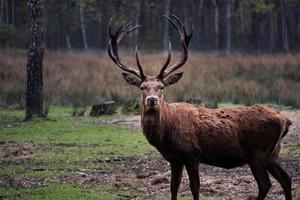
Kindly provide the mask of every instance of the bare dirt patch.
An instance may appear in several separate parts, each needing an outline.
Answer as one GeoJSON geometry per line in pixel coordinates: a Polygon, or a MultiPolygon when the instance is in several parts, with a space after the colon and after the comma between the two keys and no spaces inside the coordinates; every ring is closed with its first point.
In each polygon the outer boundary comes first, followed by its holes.
{"type": "MultiPolygon", "coordinates": [[[[109,184],[117,191],[126,191],[127,195],[121,199],[130,199],[135,198],[138,192],[144,195],[144,198],[149,199],[161,199],[169,194],[170,174],[171,174],[169,164],[157,154],[153,154],[143,157],[123,157],[102,160],[96,162],[105,162],[111,164],[112,167],[108,170],[104,170],[91,174],[79,171],[75,172],[70,176],[60,177],[58,182],[66,182],[78,186],[83,186],[88,185],[96,188],[105,185],[109,184]],[[118,165],[124,165],[129,166],[128,169],[122,170],[115,170],[114,166],[118,165]]],[[[247,166],[229,170],[224,169],[201,164],[199,168],[201,184],[200,191],[201,195],[206,196],[220,197],[221,196],[227,199],[247,199],[256,195],[258,190],[254,179],[251,172],[247,166]]],[[[293,191],[295,200],[300,198],[300,194],[296,192],[296,188],[300,188],[300,164],[299,160],[294,160],[283,157],[282,162],[284,165],[293,176],[293,191]]],[[[272,180],[273,185],[267,199],[273,200],[284,199],[282,190],[279,184],[273,179],[272,180]]],[[[191,196],[189,189],[189,180],[185,171],[180,189],[180,194],[184,196],[191,196]]]]}
{"type": "Polygon", "coordinates": [[[9,188],[9,189],[14,188],[14,189],[25,188],[30,188],[46,186],[48,184],[44,181],[39,179],[28,178],[24,179],[25,178],[16,178],[12,176],[6,176],[0,179],[0,187],[9,188]]]}
{"type": "MultiPolygon", "coordinates": [[[[9,167],[10,164],[16,165],[23,164],[28,162],[34,157],[33,153],[33,149],[37,148],[37,145],[30,143],[19,143],[12,141],[7,141],[3,142],[0,142],[0,163],[3,164],[3,167],[9,167]]],[[[5,176],[0,178],[0,187],[9,188],[27,188],[38,187],[46,185],[45,181],[36,178],[32,178],[16,177],[13,175],[7,175],[5,176]]]]}
{"type": "Polygon", "coordinates": [[[114,119],[102,120],[101,123],[106,124],[116,124],[121,125],[128,129],[135,130],[141,130],[141,122],[140,115],[135,115],[135,116],[119,118],[118,119],[114,119]]]}
{"type": "Polygon", "coordinates": [[[13,141],[7,141],[3,142],[0,142],[0,161],[3,162],[19,164],[19,163],[23,163],[29,160],[33,157],[32,150],[31,152],[32,149],[37,147],[36,145],[29,143],[23,144],[17,143],[13,141]]]}

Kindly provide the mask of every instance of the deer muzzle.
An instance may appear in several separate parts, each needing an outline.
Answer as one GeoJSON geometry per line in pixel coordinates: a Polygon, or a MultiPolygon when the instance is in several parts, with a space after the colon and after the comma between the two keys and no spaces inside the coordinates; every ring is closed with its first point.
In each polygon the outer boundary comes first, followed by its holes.
{"type": "Polygon", "coordinates": [[[158,105],[159,103],[159,98],[155,96],[150,96],[146,98],[145,103],[148,107],[149,106],[153,107],[158,105]]]}

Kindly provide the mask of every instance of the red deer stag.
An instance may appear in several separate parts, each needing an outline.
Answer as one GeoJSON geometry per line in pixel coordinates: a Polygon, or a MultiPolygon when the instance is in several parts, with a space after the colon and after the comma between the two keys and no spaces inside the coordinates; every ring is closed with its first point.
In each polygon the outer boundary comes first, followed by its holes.
{"type": "Polygon", "coordinates": [[[142,93],[141,102],[141,120],[143,132],[149,143],[155,147],[170,164],[171,168],[171,180],[170,187],[172,200],[177,199],[178,188],[181,182],[183,167],[185,166],[189,177],[190,187],[194,200],[199,200],[199,185],[200,185],[198,168],[199,163],[203,163],[228,169],[242,166],[248,164],[253,174],[258,186],[259,190],[257,199],[264,199],[266,196],[271,186],[268,172],[280,183],[284,191],[285,199],[292,200],[291,185],[291,178],[287,171],[283,168],[279,162],[278,157],[283,137],[287,134],[291,121],[281,114],[263,106],[255,105],[257,106],[225,109],[208,109],[195,105],[184,103],[165,103],[163,94],[164,88],[177,82],[182,76],[184,72],[171,74],[186,63],[188,56],[188,47],[192,34],[187,34],[185,28],[179,19],[172,14],[171,17],[164,16],[178,31],[183,52],[181,56],[174,65],[169,66],[171,55],[171,45],[169,45],[168,56],[161,70],[157,76],[149,76],[145,75],[140,63],[138,50],[136,47],[136,58],[138,69],[137,70],[122,63],[118,53],[118,45],[126,35],[137,28],[139,26],[129,29],[130,23],[118,29],[114,35],[109,25],[110,40],[108,48],[108,53],[113,62],[117,65],[124,71],[122,75],[127,82],[140,88],[142,93]]]}

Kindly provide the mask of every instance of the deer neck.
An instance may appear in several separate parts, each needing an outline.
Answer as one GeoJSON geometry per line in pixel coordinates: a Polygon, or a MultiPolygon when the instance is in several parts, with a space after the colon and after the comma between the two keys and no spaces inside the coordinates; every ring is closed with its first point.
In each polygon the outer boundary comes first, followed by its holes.
{"type": "Polygon", "coordinates": [[[145,106],[146,105],[142,105],[141,112],[141,120],[143,132],[145,136],[151,145],[158,147],[162,145],[163,141],[164,130],[163,126],[165,117],[164,117],[167,105],[167,103],[162,102],[159,107],[159,109],[147,110],[145,106]]]}

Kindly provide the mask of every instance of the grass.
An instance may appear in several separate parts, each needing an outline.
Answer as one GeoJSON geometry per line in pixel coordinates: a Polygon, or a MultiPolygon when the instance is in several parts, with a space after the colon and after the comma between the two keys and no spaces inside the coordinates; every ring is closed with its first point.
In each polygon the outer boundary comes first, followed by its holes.
{"type": "Polygon", "coordinates": [[[2,155],[0,166],[0,180],[11,176],[16,181],[29,180],[27,181],[47,183],[47,186],[28,188],[8,188],[0,187],[0,196],[5,199],[85,199],[117,199],[117,195],[114,195],[109,187],[104,187],[98,190],[72,187],[73,185],[53,183],[60,176],[66,176],[76,171],[84,169],[86,173],[92,173],[102,169],[121,169],[128,166],[114,166],[111,164],[97,162],[97,160],[118,156],[130,157],[131,156],[139,156],[151,153],[155,150],[146,142],[144,137],[140,132],[127,130],[117,125],[99,125],[100,118],[78,117],[70,117],[71,109],[58,107],[51,110],[49,114],[50,120],[46,120],[36,119],[30,122],[22,122],[24,112],[12,109],[0,109],[0,141],[14,141],[21,145],[30,152],[32,159],[18,164],[10,162],[2,155]]]}
{"type": "MultiPolygon", "coordinates": [[[[114,125],[100,125],[99,121],[103,119],[112,118],[107,116],[96,118],[92,118],[84,116],[80,117],[70,117],[73,109],[62,107],[54,107],[49,111],[49,120],[38,119],[28,122],[22,122],[24,115],[24,111],[13,108],[0,109],[0,175],[0,199],[58,199],[87,199],[112,200],[123,199],[127,197],[132,197],[132,191],[122,187],[116,187],[112,184],[104,184],[97,188],[87,185],[80,186],[64,181],[59,181],[61,177],[68,177],[77,172],[83,172],[87,174],[96,174],[104,170],[127,171],[135,166],[127,165],[115,165],[112,163],[98,161],[114,157],[130,157],[134,156],[139,157],[146,155],[151,154],[155,151],[147,142],[141,132],[127,130],[120,126],[114,125]],[[16,154],[7,155],[7,148],[12,148],[10,146],[4,147],[5,142],[15,145],[11,153],[25,150],[30,157],[30,159],[20,162],[14,162],[13,158],[16,154]]],[[[138,185],[133,185],[135,189],[134,196],[143,199],[145,194],[138,191],[139,185],[144,183],[134,183],[138,185]]],[[[207,198],[204,200],[223,199],[221,198],[207,198]]],[[[165,199],[169,199],[169,195],[160,198],[165,199]]],[[[181,200],[191,199],[183,196],[181,200]]]]}
{"type": "MultiPolygon", "coordinates": [[[[169,101],[182,101],[186,100],[190,97],[199,97],[204,101],[229,102],[244,104],[265,103],[272,103],[300,107],[300,95],[298,91],[300,90],[300,54],[290,55],[245,55],[235,54],[226,56],[212,53],[203,53],[191,52],[187,63],[181,70],[185,72],[183,77],[176,86],[172,86],[166,89],[166,99],[169,101]]],[[[63,105],[84,106],[102,102],[106,100],[124,101],[134,98],[139,98],[139,90],[136,88],[125,83],[121,75],[121,71],[108,57],[106,52],[60,52],[46,51],[44,61],[44,95],[46,104],[55,105],[63,105]]],[[[12,104],[16,103],[22,105],[24,102],[26,75],[25,67],[26,61],[26,52],[21,50],[0,50],[0,100],[12,104]]],[[[165,59],[165,55],[161,53],[142,55],[142,61],[145,71],[149,74],[154,75],[158,73],[162,64],[165,59]]],[[[132,66],[135,66],[134,56],[126,52],[122,57],[125,63],[132,66]]],[[[179,57],[178,53],[174,53],[174,58],[179,57]]]]}
{"type": "Polygon", "coordinates": [[[21,199],[25,200],[40,199],[71,200],[76,199],[80,200],[83,199],[87,200],[91,199],[108,200],[113,200],[118,198],[116,197],[107,195],[107,189],[103,190],[95,191],[87,188],[87,189],[82,188],[74,187],[70,185],[60,184],[53,184],[43,187],[32,188],[12,189],[8,189],[0,188],[0,194],[1,194],[0,198],[4,196],[4,199],[21,199]]]}

